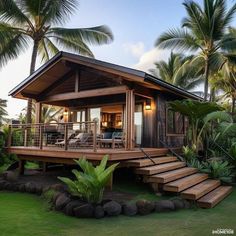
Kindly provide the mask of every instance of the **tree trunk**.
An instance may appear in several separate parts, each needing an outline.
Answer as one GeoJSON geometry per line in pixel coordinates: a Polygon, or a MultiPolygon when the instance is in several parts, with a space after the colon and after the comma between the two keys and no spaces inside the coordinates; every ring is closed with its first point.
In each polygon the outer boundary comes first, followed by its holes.
{"type": "MultiPolygon", "coordinates": [[[[36,61],[38,49],[39,42],[35,40],[34,43],[31,59],[30,71],[30,75],[34,73],[36,64],[36,61]]],[[[27,113],[26,122],[27,124],[31,124],[32,122],[32,99],[29,98],[28,100],[27,109],[27,113]]]]}
{"type": "Polygon", "coordinates": [[[216,97],[215,96],[215,88],[211,88],[210,96],[210,100],[211,102],[215,102],[216,97]]]}
{"type": "Polygon", "coordinates": [[[208,55],[205,61],[205,73],[204,71],[205,75],[205,79],[204,90],[204,101],[207,101],[208,95],[208,84],[209,80],[208,82],[209,76],[209,58],[208,55]]]}

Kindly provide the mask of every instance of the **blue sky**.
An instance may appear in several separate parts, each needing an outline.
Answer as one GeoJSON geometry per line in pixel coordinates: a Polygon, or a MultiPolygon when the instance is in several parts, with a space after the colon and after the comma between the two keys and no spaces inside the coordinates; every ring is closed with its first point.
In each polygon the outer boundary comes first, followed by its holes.
{"type": "MultiPolygon", "coordinates": [[[[112,29],[114,36],[114,42],[108,45],[102,46],[92,46],[91,48],[94,53],[96,58],[102,60],[146,71],[152,67],[155,60],[168,59],[169,51],[158,50],[154,48],[154,43],[157,37],[163,32],[170,28],[180,27],[182,18],[185,16],[185,10],[182,4],[183,0],[118,0],[114,1],[108,0],[80,0],[80,4],[76,13],[71,18],[65,26],[68,27],[90,27],[102,24],[106,24],[112,29]]],[[[20,56],[17,60],[10,62],[7,66],[0,70],[0,98],[8,99],[8,110],[10,117],[15,117],[26,105],[25,101],[9,98],[7,95],[9,91],[26,77],[28,77],[31,51],[29,50],[20,56]]],[[[235,19],[231,24],[236,27],[235,19]]],[[[228,0],[230,6],[234,0],[228,0]]],[[[202,2],[202,0],[197,0],[197,2],[202,2]]]]}

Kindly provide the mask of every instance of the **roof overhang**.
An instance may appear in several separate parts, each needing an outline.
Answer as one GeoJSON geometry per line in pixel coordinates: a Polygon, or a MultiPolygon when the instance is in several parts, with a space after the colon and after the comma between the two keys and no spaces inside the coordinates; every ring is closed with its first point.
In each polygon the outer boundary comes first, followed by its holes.
{"type": "Polygon", "coordinates": [[[42,66],[31,75],[24,80],[13,89],[9,92],[9,96],[12,96],[16,98],[26,99],[29,98],[34,98],[52,85],[60,78],[69,74],[72,69],[72,65],[89,68],[106,74],[115,76],[118,78],[123,78],[131,82],[135,83],[151,88],[155,90],[163,90],[176,95],[180,97],[189,98],[197,100],[201,100],[202,98],[198,96],[168,83],[153,76],[142,71],[137,70],[110,63],[105,62],[91,58],[86,57],[65,52],[60,52],[42,66]]]}

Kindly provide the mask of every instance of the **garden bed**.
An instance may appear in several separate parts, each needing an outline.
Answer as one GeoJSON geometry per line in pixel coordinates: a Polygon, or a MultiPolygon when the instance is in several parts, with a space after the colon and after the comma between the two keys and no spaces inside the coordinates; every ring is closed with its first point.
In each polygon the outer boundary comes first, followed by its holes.
{"type": "MultiPolygon", "coordinates": [[[[57,178],[57,172],[48,172],[51,174],[41,174],[34,170],[35,171],[29,171],[26,175],[14,180],[10,178],[11,181],[1,178],[0,181],[0,190],[4,190],[30,193],[39,195],[49,204],[51,209],[62,212],[67,215],[80,218],[100,218],[112,216],[117,216],[121,214],[129,216],[140,215],[147,215],[156,212],[168,212],[190,207],[190,203],[182,199],[162,200],[153,200],[137,199],[135,194],[118,191],[110,191],[106,190],[104,195],[103,200],[100,204],[93,204],[86,202],[79,198],[71,195],[67,190],[67,187],[63,184],[61,184],[57,178]]],[[[8,172],[8,177],[14,175],[12,172],[8,172]]]]}

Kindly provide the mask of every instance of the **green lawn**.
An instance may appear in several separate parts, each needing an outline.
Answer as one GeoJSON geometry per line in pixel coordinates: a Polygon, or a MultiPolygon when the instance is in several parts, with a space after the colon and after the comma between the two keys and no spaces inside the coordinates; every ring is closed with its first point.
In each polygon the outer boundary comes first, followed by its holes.
{"type": "Polygon", "coordinates": [[[47,210],[41,199],[37,196],[28,194],[5,192],[0,192],[0,236],[20,235],[25,236],[34,236],[63,235],[68,236],[76,235],[80,236],[93,235],[97,236],[112,235],[120,235],[124,236],[129,235],[155,236],[170,235],[181,236],[188,235],[195,235],[200,236],[211,235],[212,229],[223,228],[232,228],[236,232],[236,187],[233,193],[224,201],[214,209],[206,210],[200,209],[182,210],[177,212],[165,213],[160,214],[156,213],[147,216],[127,217],[123,216],[110,218],[105,218],[101,220],[91,219],[78,219],[66,216],[60,213],[47,210]]]}

